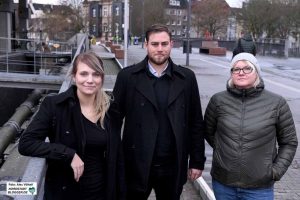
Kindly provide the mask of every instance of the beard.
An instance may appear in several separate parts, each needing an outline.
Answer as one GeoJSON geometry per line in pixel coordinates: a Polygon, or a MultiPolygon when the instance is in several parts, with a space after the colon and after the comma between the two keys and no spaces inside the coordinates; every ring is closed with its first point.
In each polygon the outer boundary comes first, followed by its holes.
{"type": "Polygon", "coordinates": [[[156,65],[161,65],[167,62],[167,61],[169,57],[169,56],[154,57],[150,57],[150,55],[148,58],[150,62],[155,64],[156,65]]]}

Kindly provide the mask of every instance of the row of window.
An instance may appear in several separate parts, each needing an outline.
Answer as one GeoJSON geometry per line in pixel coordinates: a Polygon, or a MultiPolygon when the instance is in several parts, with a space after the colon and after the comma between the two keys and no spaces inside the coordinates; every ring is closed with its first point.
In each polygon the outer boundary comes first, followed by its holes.
{"type": "Polygon", "coordinates": [[[170,21],[172,22],[169,21],[165,24],[168,25],[176,25],[180,26],[182,24],[180,20],[177,21],[177,24],[175,20],[170,21]]]}
{"type": "Polygon", "coordinates": [[[180,6],[180,1],[176,0],[169,0],[169,5],[176,6],[180,6]]]}
{"type": "Polygon", "coordinates": [[[184,30],[183,32],[180,30],[174,31],[176,30],[171,30],[171,34],[174,35],[178,35],[179,36],[183,34],[184,36],[185,34],[184,30]]]}
{"type": "MultiPolygon", "coordinates": [[[[102,13],[103,11],[102,16],[107,17],[108,17],[109,13],[108,11],[108,7],[104,6],[102,11],[102,13]]],[[[116,7],[114,14],[117,16],[121,15],[120,14],[120,10],[119,7],[116,7]]],[[[97,17],[96,8],[93,8],[92,11],[92,17],[96,18],[97,17]]]]}
{"type": "Polygon", "coordinates": [[[178,9],[167,9],[166,13],[169,15],[176,15],[181,16],[183,13],[183,11],[178,9]]]}

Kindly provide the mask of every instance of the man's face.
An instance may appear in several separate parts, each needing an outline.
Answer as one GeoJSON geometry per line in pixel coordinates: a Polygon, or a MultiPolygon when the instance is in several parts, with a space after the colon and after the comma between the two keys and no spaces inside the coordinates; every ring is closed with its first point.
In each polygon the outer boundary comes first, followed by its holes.
{"type": "Polygon", "coordinates": [[[149,40],[145,43],[147,51],[148,57],[149,57],[149,61],[153,67],[165,67],[165,64],[170,56],[171,48],[173,47],[173,43],[170,39],[170,36],[165,32],[160,32],[158,33],[151,33],[149,36],[149,40]]]}

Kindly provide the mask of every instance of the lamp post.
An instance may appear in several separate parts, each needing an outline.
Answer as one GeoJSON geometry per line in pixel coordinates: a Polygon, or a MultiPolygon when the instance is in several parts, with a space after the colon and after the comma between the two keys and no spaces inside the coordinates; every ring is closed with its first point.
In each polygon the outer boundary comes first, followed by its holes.
{"type": "Polygon", "coordinates": [[[142,41],[141,40],[142,47],[143,49],[144,45],[144,39],[145,41],[144,36],[144,0],[142,0],[142,13],[141,11],[142,15],[142,34],[141,39],[142,41]]]}
{"type": "Polygon", "coordinates": [[[127,55],[128,39],[128,35],[129,19],[129,7],[128,0],[125,0],[124,3],[124,12],[125,10],[124,15],[124,67],[127,67],[127,55]]]}
{"type": "Polygon", "coordinates": [[[189,66],[189,58],[190,42],[190,28],[191,12],[191,0],[188,0],[188,4],[187,17],[187,30],[186,34],[187,44],[186,59],[186,66],[189,66]]]}
{"type": "Polygon", "coordinates": [[[116,44],[118,44],[118,36],[119,28],[119,24],[118,23],[114,24],[116,25],[116,31],[115,29],[116,35],[116,44]]]}

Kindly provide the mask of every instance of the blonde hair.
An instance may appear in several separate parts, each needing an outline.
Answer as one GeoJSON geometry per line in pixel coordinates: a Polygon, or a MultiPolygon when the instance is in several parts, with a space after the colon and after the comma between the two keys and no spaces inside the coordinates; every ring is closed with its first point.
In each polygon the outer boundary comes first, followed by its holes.
{"type": "MultiPolygon", "coordinates": [[[[257,86],[261,81],[259,74],[255,66],[249,61],[245,60],[240,60],[246,62],[248,66],[249,66],[254,69],[254,72],[255,70],[257,76],[255,81],[253,85],[254,88],[258,87],[257,86]]],[[[228,85],[230,88],[234,88],[235,86],[233,83],[232,77],[230,77],[230,79],[228,81],[228,85]]],[[[235,67],[235,64],[234,65],[235,67]]]]}
{"type": "MultiPolygon", "coordinates": [[[[77,67],[79,63],[80,62],[85,64],[95,71],[100,73],[102,80],[102,84],[104,81],[104,75],[103,62],[99,56],[92,52],[86,52],[78,55],[75,59],[73,63],[73,67],[70,73],[74,77],[77,71],[77,67]]],[[[102,128],[104,129],[104,121],[105,115],[109,108],[110,104],[110,96],[104,91],[102,87],[101,86],[95,97],[94,106],[94,107],[96,111],[96,115],[99,116],[99,121],[102,128]]]]}

